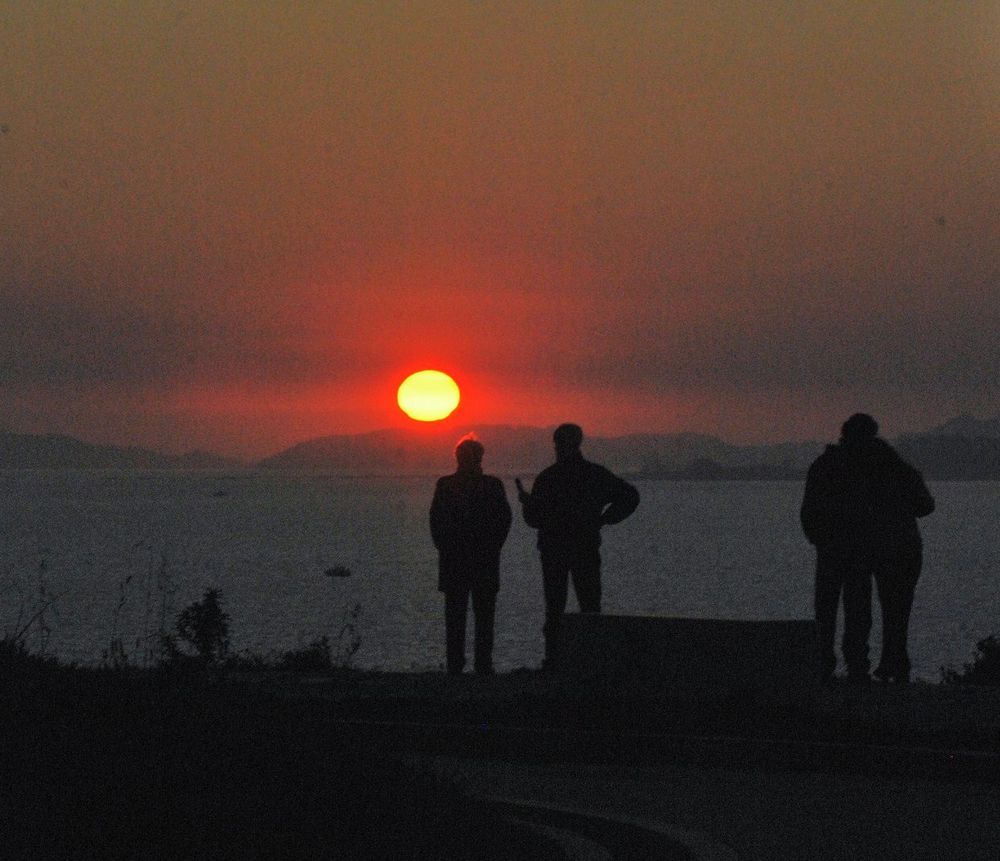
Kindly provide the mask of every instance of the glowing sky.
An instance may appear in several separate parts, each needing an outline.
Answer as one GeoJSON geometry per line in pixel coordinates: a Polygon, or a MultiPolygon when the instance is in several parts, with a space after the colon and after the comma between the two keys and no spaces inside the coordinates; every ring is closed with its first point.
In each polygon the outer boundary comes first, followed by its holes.
{"type": "Polygon", "coordinates": [[[404,424],[394,393],[406,373],[435,366],[454,375],[464,394],[455,425],[580,423],[593,432],[699,430],[737,441],[831,437],[848,412],[871,410],[890,434],[927,427],[960,412],[1000,414],[1000,127],[1000,3],[723,3],[585,2],[87,2],[0,0],[0,424],[22,431],[71,433],[95,441],[261,455],[309,437],[404,424]]]}

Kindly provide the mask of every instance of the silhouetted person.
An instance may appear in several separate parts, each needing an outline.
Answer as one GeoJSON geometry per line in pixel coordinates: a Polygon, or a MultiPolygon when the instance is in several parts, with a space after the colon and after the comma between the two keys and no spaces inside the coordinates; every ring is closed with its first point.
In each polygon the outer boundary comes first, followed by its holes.
{"type": "Polygon", "coordinates": [[[837,661],[834,645],[838,607],[842,599],[844,611],[842,649],[850,680],[867,681],[870,667],[868,638],[871,626],[872,536],[868,482],[865,470],[864,448],[877,432],[877,425],[870,417],[855,414],[842,425],[840,442],[827,448],[809,468],[800,515],[803,532],[817,550],[814,608],[819,642],[820,678],[824,683],[833,679],[837,661]]]}
{"type": "Polygon", "coordinates": [[[582,428],[574,424],[562,424],[554,432],[556,463],[542,471],[536,479],[529,495],[517,479],[517,485],[525,522],[537,530],[542,569],[545,601],[545,666],[552,666],[557,659],[559,633],[568,595],[568,581],[571,576],[580,611],[586,613],[599,613],[601,609],[600,548],[602,526],[621,522],[638,507],[639,495],[635,488],[602,466],[585,460],[580,451],[583,438],[582,428]]]}
{"type": "Polygon", "coordinates": [[[475,626],[474,668],[477,674],[491,675],[496,597],[499,587],[500,554],[510,528],[512,515],[503,484],[498,478],[482,474],[483,444],[470,436],[460,440],[455,450],[457,465],[455,473],[438,479],[430,511],[430,526],[433,542],[439,553],[439,590],[445,594],[446,663],[448,674],[460,674],[464,669],[467,610],[471,594],[475,626]]]}
{"type": "Polygon", "coordinates": [[[888,443],[878,437],[878,424],[869,414],[854,414],[842,426],[839,444],[828,446],[809,469],[800,515],[806,538],[817,547],[815,609],[820,651],[820,678],[825,682],[832,679],[837,662],[834,647],[838,603],[843,600],[844,620],[842,648],[849,681],[867,682],[870,665],[868,640],[871,627],[871,591],[873,575],[879,582],[883,613],[883,658],[876,675],[900,680],[910,669],[904,646],[914,588],[920,567],[920,539],[915,520],[919,510],[927,514],[934,506],[920,475],[900,458],[888,443]]]}
{"type": "Polygon", "coordinates": [[[882,615],[882,647],[880,661],[872,675],[888,683],[908,683],[911,666],[907,650],[908,628],[915,588],[922,566],[922,540],[916,519],[934,512],[935,503],[920,473],[900,457],[888,443],[877,437],[871,441],[870,473],[874,484],[873,512],[875,524],[873,569],[882,615]]]}

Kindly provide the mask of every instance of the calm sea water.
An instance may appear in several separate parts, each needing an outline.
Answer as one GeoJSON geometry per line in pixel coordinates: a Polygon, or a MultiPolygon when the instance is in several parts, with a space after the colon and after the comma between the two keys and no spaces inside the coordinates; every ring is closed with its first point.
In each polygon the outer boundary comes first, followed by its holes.
{"type": "MultiPolygon", "coordinates": [[[[221,589],[234,647],[263,653],[303,646],[323,634],[335,641],[352,607],[359,606],[357,666],[397,670],[438,668],[443,660],[443,598],[436,590],[436,558],[426,525],[434,478],[351,478],[277,474],[147,473],[74,471],[0,472],[0,633],[17,633],[44,604],[48,607],[27,632],[27,644],[70,661],[97,664],[112,638],[119,637],[131,659],[140,663],[158,628],[210,587],[221,589]],[[338,564],[352,571],[348,578],[327,577],[323,572],[338,564]]],[[[604,531],[604,608],[609,613],[745,619],[811,618],[813,551],[798,530],[799,482],[639,482],[642,504],[630,520],[604,531]]],[[[934,484],[939,511],[922,521],[926,559],[910,631],[915,674],[936,682],[942,665],[959,667],[971,658],[976,639],[1000,630],[1000,554],[995,535],[1000,516],[1000,482],[934,484]]],[[[504,551],[495,658],[500,670],[540,664],[543,604],[534,533],[517,518],[504,551]]],[[[880,634],[877,612],[872,642],[876,658],[880,634]]]]}

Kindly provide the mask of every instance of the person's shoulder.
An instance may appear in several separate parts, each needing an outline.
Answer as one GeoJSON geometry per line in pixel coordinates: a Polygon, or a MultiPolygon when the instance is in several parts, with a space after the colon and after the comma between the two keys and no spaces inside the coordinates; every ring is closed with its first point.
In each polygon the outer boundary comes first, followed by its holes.
{"type": "Polygon", "coordinates": [[[584,468],[592,475],[598,477],[603,480],[613,480],[618,481],[622,479],[606,466],[589,460],[583,460],[584,468]]]}
{"type": "Polygon", "coordinates": [[[503,480],[496,476],[489,474],[484,474],[483,478],[486,484],[494,489],[499,488],[503,489],[504,485],[503,480]]]}
{"type": "Polygon", "coordinates": [[[906,460],[891,444],[877,436],[871,443],[872,459],[873,463],[888,480],[905,481],[911,480],[914,474],[918,474],[916,468],[906,460]]]}
{"type": "Polygon", "coordinates": [[[545,467],[535,478],[535,483],[548,480],[560,473],[562,468],[558,462],[545,467]]]}
{"type": "Polygon", "coordinates": [[[882,441],[884,448],[886,461],[890,463],[894,467],[896,471],[904,476],[909,477],[920,474],[919,470],[900,453],[897,449],[887,442],[882,441]]]}
{"type": "Polygon", "coordinates": [[[922,472],[915,466],[900,457],[897,468],[897,480],[902,483],[911,485],[924,484],[924,479],[922,472]]]}
{"type": "Polygon", "coordinates": [[[824,449],[813,461],[811,466],[820,466],[834,462],[843,458],[844,452],[843,448],[836,444],[827,444],[824,449]]]}
{"type": "Polygon", "coordinates": [[[830,444],[813,460],[808,469],[807,474],[807,479],[815,479],[836,470],[838,466],[842,465],[844,461],[844,453],[840,446],[834,444],[830,444]]]}

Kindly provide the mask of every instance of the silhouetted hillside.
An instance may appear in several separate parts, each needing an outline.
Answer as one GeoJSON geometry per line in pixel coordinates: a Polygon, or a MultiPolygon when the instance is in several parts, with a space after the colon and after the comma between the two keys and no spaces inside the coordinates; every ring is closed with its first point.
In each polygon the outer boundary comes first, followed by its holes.
{"type": "MultiPolygon", "coordinates": [[[[791,442],[754,446],[735,446],[707,434],[679,433],[675,434],[637,434],[614,437],[586,436],[584,443],[585,456],[623,474],[638,478],[701,480],[802,480],[810,463],[824,449],[821,442],[791,442]]],[[[348,475],[442,475],[454,469],[453,450],[457,439],[470,429],[430,425],[409,429],[390,429],[355,435],[335,435],[304,441],[254,464],[263,469],[321,472],[348,475]]],[[[0,468],[235,469],[247,466],[236,460],[205,452],[167,455],[143,448],[90,444],[68,436],[21,434],[0,430],[0,468]]],[[[928,432],[903,435],[893,442],[902,454],[932,480],[1000,480],[1000,419],[977,419],[968,415],[955,418],[928,432]]],[[[485,469],[494,474],[532,476],[553,461],[552,428],[489,425],[472,428],[486,447],[485,469]]]]}
{"type": "Polygon", "coordinates": [[[163,454],[137,447],[121,447],[87,443],[68,436],[20,434],[0,431],[0,468],[13,469],[105,469],[206,469],[239,467],[240,463],[236,460],[204,452],[193,452],[177,456],[163,454]]]}
{"type": "MultiPolygon", "coordinates": [[[[640,477],[741,478],[787,478],[801,476],[810,461],[822,449],[819,443],[793,443],[756,447],[734,446],[708,435],[686,433],[663,435],[647,434],[616,437],[585,437],[584,455],[618,472],[640,477]],[[690,474],[678,475],[685,470],[696,470],[690,474]]],[[[388,430],[352,436],[330,436],[301,443],[258,463],[261,468],[321,471],[349,474],[443,474],[454,469],[453,448],[461,433],[453,429],[420,428],[416,433],[406,430],[388,430]]],[[[485,468],[491,473],[533,475],[553,461],[552,429],[503,426],[481,426],[475,431],[486,447],[485,468]]]]}
{"type": "Polygon", "coordinates": [[[963,414],[946,422],[941,426],[916,436],[949,437],[962,437],[968,439],[995,439],[1000,438],[1000,418],[986,419],[979,419],[967,414],[963,414]]]}
{"type": "MultiPolygon", "coordinates": [[[[798,480],[804,478],[808,466],[823,449],[823,442],[791,442],[754,446],[734,446],[708,434],[682,433],[674,434],[640,434],[612,437],[586,436],[584,443],[585,456],[618,472],[640,478],[702,480],[798,480]]],[[[454,469],[453,446],[464,431],[428,426],[414,430],[396,429],[357,435],[337,435],[306,441],[258,462],[261,468],[332,472],[342,474],[443,474],[454,469]]],[[[894,442],[903,454],[934,480],[1000,479],[1000,421],[961,416],[930,432],[903,436],[894,442]]],[[[552,428],[481,426],[474,430],[487,448],[484,466],[492,474],[532,476],[553,461],[552,428]]]]}
{"type": "Polygon", "coordinates": [[[969,438],[961,436],[928,434],[902,436],[896,444],[901,455],[923,472],[925,478],[933,480],[1000,480],[1000,436],[969,438]]]}
{"type": "MultiPolygon", "coordinates": [[[[457,440],[467,431],[432,427],[419,427],[416,431],[392,429],[354,435],[334,435],[303,442],[258,462],[257,466],[266,469],[306,470],[358,475],[408,474],[443,474],[454,469],[453,451],[457,440]]],[[[488,472],[497,473],[529,472],[551,457],[551,430],[502,426],[484,426],[476,429],[476,434],[486,447],[485,467],[488,472]]]]}

